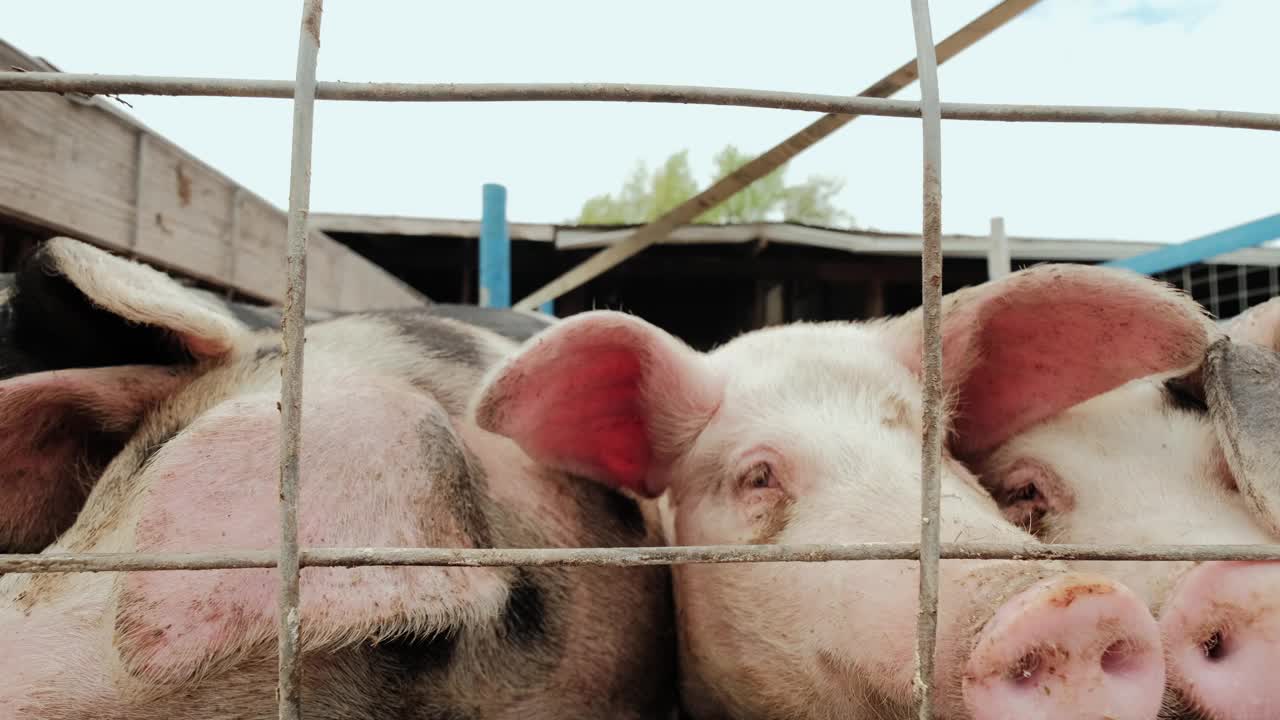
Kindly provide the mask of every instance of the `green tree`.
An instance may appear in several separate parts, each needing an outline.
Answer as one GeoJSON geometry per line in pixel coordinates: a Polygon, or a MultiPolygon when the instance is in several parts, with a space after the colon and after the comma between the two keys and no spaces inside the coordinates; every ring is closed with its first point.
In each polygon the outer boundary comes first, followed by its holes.
{"type": "MultiPolygon", "coordinates": [[[[785,182],[785,164],[748,186],[722,204],[710,209],[693,221],[699,223],[736,223],[764,221],[772,219],[835,227],[853,225],[853,218],[833,204],[832,200],[843,188],[843,181],[834,177],[814,176],[800,184],[788,186],[785,182]]],[[[652,175],[642,162],[637,164],[619,192],[595,196],[585,202],[577,219],[579,224],[639,224],[653,220],[695,195],[699,189],[689,165],[687,150],[681,150],[668,158],[652,175]]],[[[715,155],[713,181],[717,181],[733,173],[754,158],[729,144],[715,155]]]]}

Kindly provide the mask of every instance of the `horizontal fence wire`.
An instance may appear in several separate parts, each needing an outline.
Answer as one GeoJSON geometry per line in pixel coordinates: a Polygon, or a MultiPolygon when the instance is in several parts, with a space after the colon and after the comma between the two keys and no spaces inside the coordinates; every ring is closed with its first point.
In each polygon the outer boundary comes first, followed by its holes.
{"type": "MultiPolygon", "coordinates": [[[[316,83],[316,100],[396,102],[606,102],[665,103],[748,107],[844,114],[921,118],[921,103],[916,101],[734,88],[644,84],[586,83],[351,83],[330,81],[316,83]]],[[[1147,107],[966,103],[940,103],[942,119],[979,121],[1167,125],[1198,126],[1280,131],[1280,114],[1221,110],[1147,107]]],[[[0,90],[68,93],[293,99],[295,84],[291,81],[28,72],[0,72],[0,90]]]]}
{"type": "MultiPolygon", "coordinates": [[[[624,548],[526,548],[468,549],[369,547],[299,549],[298,559],[300,567],[431,566],[488,567],[503,566],[637,566],[738,563],[919,560],[920,543],[870,543],[844,544],[726,545],[624,548]]],[[[1221,560],[1268,561],[1280,560],[1280,544],[1234,545],[1143,545],[962,543],[944,542],[938,547],[941,560],[997,559],[1002,560],[1159,561],[1192,562],[1221,560]]],[[[272,550],[249,550],[228,552],[154,553],[53,553],[0,555],[0,573],[48,573],[244,569],[277,567],[279,552],[272,550]]]]}

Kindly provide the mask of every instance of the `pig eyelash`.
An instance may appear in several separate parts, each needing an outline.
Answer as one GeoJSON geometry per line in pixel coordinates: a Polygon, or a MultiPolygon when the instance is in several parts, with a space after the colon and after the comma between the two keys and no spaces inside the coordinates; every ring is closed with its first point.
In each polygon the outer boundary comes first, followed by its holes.
{"type": "Polygon", "coordinates": [[[772,465],[766,462],[759,462],[752,466],[741,478],[741,486],[747,490],[781,489],[772,465]]]}
{"type": "Polygon", "coordinates": [[[1015,489],[1008,493],[1007,497],[1007,501],[1011,503],[1031,501],[1038,499],[1041,494],[1038,487],[1033,483],[1029,483],[1021,487],[1015,489]]]}

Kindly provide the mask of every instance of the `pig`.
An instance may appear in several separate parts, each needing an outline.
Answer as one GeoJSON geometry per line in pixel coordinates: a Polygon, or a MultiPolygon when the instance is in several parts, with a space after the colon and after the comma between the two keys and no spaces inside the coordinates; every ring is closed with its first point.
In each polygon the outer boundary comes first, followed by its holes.
{"type": "MultiPolygon", "coordinates": [[[[149,342],[154,333],[130,331],[117,317],[85,305],[83,298],[73,295],[63,301],[65,283],[40,271],[38,262],[21,275],[0,274],[0,380],[27,373],[74,368],[99,368],[130,361],[128,355],[149,342]],[[102,327],[114,328],[116,344],[102,343],[99,338],[102,327]]],[[[15,509],[0,516],[0,553],[30,553],[39,552],[70,526],[101,469],[103,458],[89,458],[81,468],[74,468],[75,482],[19,482],[13,477],[30,471],[15,464],[0,468],[0,503],[15,509]]],[[[538,313],[500,310],[448,303],[433,303],[419,312],[452,319],[490,330],[519,343],[547,327],[555,318],[538,313]]],[[[194,288],[184,289],[205,303],[223,309],[252,332],[280,328],[281,308],[230,302],[210,292],[194,288]]],[[[150,352],[149,363],[173,366],[189,363],[180,355],[150,352]]],[[[333,319],[345,313],[307,309],[307,324],[333,319]]],[[[0,440],[0,457],[7,457],[4,442],[0,440]]]]}
{"type": "MultiPolygon", "coordinates": [[[[1275,446],[1280,433],[1280,360],[1275,343],[1280,300],[1274,300],[1220,326],[1202,362],[1189,372],[1166,372],[1140,378],[1024,429],[987,455],[972,459],[1007,518],[1049,542],[1152,544],[1271,544],[1280,539],[1280,459],[1275,446]]],[[[1132,587],[1160,619],[1171,693],[1166,714],[1222,720],[1252,720],[1280,715],[1280,689],[1269,673],[1280,664],[1280,562],[1075,562],[1076,570],[1102,572],[1132,587]]]]}
{"type": "MultiPolygon", "coordinates": [[[[750,331],[705,354],[638,318],[603,310],[575,315],[538,334],[496,369],[476,405],[480,427],[511,439],[540,463],[663,500],[667,542],[680,545],[913,542],[920,538],[921,376],[922,315],[918,311],[884,321],[799,323],[750,331]]],[[[1034,544],[1034,536],[1009,521],[960,458],[987,450],[1038,421],[1140,376],[1192,367],[1204,353],[1209,323],[1194,302],[1140,276],[1087,266],[1042,265],[948,295],[942,329],[949,436],[941,473],[943,539],[1034,544]]],[[[682,703],[694,718],[914,718],[913,677],[918,574],[915,561],[867,561],[835,564],[783,563],[680,564],[673,567],[682,703]]],[[[1100,574],[1071,572],[1062,562],[943,561],[935,688],[937,718],[1155,718],[1162,702],[1165,674],[1158,625],[1136,592],[1100,574]]]]}
{"type": "MultiPolygon", "coordinates": [[[[272,549],[278,542],[280,335],[266,315],[257,322],[151,268],[69,239],[56,237],[41,247],[8,290],[6,355],[28,365],[0,382],[0,486],[14,502],[0,503],[0,517],[10,529],[61,504],[70,486],[91,485],[72,521],[41,552],[188,552],[272,549]]],[[[298,523],[302,547],[635,547],[662,543],[651,501],[534,461],[508,439],[479,429],[471,406],[489,371],[520,344],[482,326],[487,321],[517,335],[544,321],[528,315],[466,312],[476,323],[443,317],[428,309],[343,314],[308,324],[306,338],[298,523]]],[[[302,712],[306,718],[666,718],[675,703],[674,637],[669,572],[665,567],[400,567],[304,568],[301,573],[302,712]]],[[[191,718],[205,720],[276,717],[276,570],[235,570],[11,574],[0,577],[0,718],[47,720],[191,718]]]]}

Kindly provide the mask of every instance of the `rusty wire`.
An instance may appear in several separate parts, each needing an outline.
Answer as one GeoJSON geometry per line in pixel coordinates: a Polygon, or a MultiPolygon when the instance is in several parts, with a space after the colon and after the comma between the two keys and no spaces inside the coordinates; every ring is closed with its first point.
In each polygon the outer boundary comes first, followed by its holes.
{"type": "MultiPolygon", "coordinates": [[[[919,560],[919,543],[869,543],[847,544],[727,545],[624,548],[396,548],[392,547],[300,548],[300,567],[431,566],[480,567],[513,566],[610,566],[621,567],[667,565],[781,562],[847,562],[881,560],[919,560]]],[[[946,542],[940,544],[939,557],[943,560],[964,559],[1130,561],[1170,561],[1177,562],[1223,560],[1280,561],[1280,544],[1228,545],[1130,545],[946,542]]],[[[76,553],[62,552],[0,555],[0,573],[33,573],[153,571],[276,568],[279,554],[271,549],[227,552],[154,553],[76,553]]]]}
{"type": "MultiPolygon", "coordinates": [[[[329,81],[316,83],[316,100],[396,102],[619,102],[729,106],[909,118],[921,118],[921,103],[916,101],[734,88],[646,84],[584,83],[354,83],[329,81]]],[[[1280,131],[1280,114],[1238,111],[1154,107],[1003,104],[979,103],[940,103],[941,118],[949,120],[1054,123],[1174,125],[1280,131]]],[[[294,95],[293,81],[31,72],[0,72],[0,90],[39,92],[290,99],[294,95]]]]}
{"type": "Polygon", "coordinates": [[[921,541],[920,545],[914,687],[920,720],[931,720],[933,716],[934,652],[937,639],[941,508],[941,481],[940,474],[943,428],[943,358],[941,333],[942,311],[941,194],[941,125],[937,71],[928,0],[911,0],[911,6],[922,102],[923,162],[921,283],[923,324],[922,328],[921,363],[923,370],[923,422],[921,460],[921,541]]]}
{"type": "Polygon", "coordinates": [[[305,340],[306,260],[316,74],[323,0],[304,0],[299,32],[295,90],[293,102],[292,152],[287,233],[287,285],[282,317],[283,366],[282,370],[279,499],[281,541],[279,550],[278,709],[280,720],[301,720],[301,666],[298,656],[300,641],[300,569],[297,514],[300,467],[304,345],[305,340]]]}

